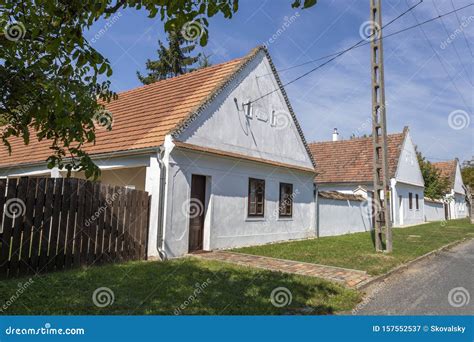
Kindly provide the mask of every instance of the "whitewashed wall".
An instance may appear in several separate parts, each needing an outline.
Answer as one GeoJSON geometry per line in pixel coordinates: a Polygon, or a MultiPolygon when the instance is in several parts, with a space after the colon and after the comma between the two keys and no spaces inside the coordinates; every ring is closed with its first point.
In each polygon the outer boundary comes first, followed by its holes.
{"type": "Polygon", "coordinates": [[[192,174],[207,176],[207,189],[208,199],[206,205],[204,236],[204,248],[209,250],[261,244],[272,242],[313,237],[316,233],[315,225],[316,221],[313,188],[313,174],[280,168],[276,169],[269,165],[228,158],[219,157],[175,149],[172,153],[168,181],[167,203],[165,225],[165,248],[170,257],[180,256],[188,252],[189,219],[185,209],[190,197],[190,186],[192,174]],[[265,179],[265,218],[247,218],[248,177],[265,179]],[[293,192],[298,192],[294,200],[292,219],[282,219],[278,218],[279,182],[293,183],[293,192]]]}
{"type": "Polygon", "coordinates": [[[425,221],[440,221],[445,219],[444,204],[442,203],[428,201],[424,201],[424,209],[425,221]]]}
{"type": "Polygon", "coordinates": [[[327,236],[332,236],[358,232],[363,232],[371,230],[370,206],[368,205],[368,201],[355,201],[330,199],[319,197],[318,200],[318,212],[317,216],[318,224],[318,234],[320,237],[327,236]]]}
{"type": "Polygon", "coordinates": [[[397,183],[394,190],[394,201],[395,199],[393,215],[394,213],[394,226],[405,226],[410,225],[419,224],[424,222],[424,187],[401,183],[397,183]],[[413,195],[413,205],[412,209],[409,209],[409,195],[410,191],[413,195]],[[419,209],[416,209],[416,194],[418,194],[419,200],[419,209]],[[401,205],[402,209],[400,209],[400,205],[399,196],[402,196],[402,200],[401,205]]]}
{"type": "Polygon", "coordinates": [[[467,203],[465,199],[465,195],[461,194],[455,193],[450,202],[451,210],[451,218],[454,219],[458,219],[467,217],[468,213],[467,207],[467,203]]]}

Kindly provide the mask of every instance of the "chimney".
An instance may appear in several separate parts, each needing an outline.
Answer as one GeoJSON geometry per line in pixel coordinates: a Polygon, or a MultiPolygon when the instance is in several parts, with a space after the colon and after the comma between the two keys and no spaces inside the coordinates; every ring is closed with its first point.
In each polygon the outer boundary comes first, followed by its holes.
{"type": "Polygon", "coordinates": [[[334,130],[332,136],[332,141],[338,141],[339,134],[337,128],[334,128],[334,130]]]}

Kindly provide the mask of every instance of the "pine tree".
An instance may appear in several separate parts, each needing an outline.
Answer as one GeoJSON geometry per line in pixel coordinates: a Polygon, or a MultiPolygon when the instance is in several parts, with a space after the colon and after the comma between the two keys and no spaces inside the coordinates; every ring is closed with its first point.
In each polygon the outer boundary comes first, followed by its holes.
{"type": "Polygon", "coordinates": [[[148,70],[148,74],[144,76],[137,72],[137,75],[140,81],[144,84],[150,84],[154,82],[183,74],[193,71],[197,68],[192,66],[200,60],[201,54],[193,57],[188,55],[197,47],[194,43],[188,42],[182,35],[180,31],[172,31],[168,37],[168,47],[165,46],[161,40],[158,40],[159,48],[157,51],[158,55],[158,60],[152,60],[148,59],[146,63],[146,69],[148,70]]]}

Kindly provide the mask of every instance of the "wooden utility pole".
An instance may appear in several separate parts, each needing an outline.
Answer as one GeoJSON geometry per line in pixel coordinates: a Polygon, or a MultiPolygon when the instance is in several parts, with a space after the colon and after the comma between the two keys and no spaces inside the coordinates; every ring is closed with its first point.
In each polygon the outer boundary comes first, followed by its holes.
{"type": "Polygon", "coordinates": [[[374,163],[373,168],[374,190],[373,202],[375,227],[375,243],[377,251],[383,251],[383,233],[382,226],[385,225],[385,252],[392,252],[392,240],[391,221],[389,203],[390,194],[388,164],[387,141],[385,96],[382,32],[381,0],[370,0],[370,20],[372,29],[370,38],[371,40],[371,63],[372,85],[372,127],[373,145],[374,163]]]}

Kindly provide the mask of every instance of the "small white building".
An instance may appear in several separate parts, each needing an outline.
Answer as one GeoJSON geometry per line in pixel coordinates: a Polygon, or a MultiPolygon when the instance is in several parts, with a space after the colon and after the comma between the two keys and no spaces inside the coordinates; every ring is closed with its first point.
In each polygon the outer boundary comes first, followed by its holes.
{"type": "MultiPolygon", "coordinates": [[[[98,128],[96,145],[85,148],[102,170],[101,182],[144,190],[152,194],[148,247],[148,255],[175,257],[191,252],[260,244],[315,236],[314,177],[314,163],[297,120],[267,50],[261,46],[244,57],[117,94],[118,98],[106,106],[113,118],[112,131],[98,128]],[[265,94],[269,94],[255,103],[250,102],[265,94]]],[[[51,153],[48,141],[37,142],[32,135],[30,144],[25,147],[21,141],[12,141],[13,153],[10,157],[5,149],[0,150],[0,177],[39,176],[62,177],[65,173],[58,169],[47,170],[46,159],[51,153]]]]}
{"type": "Polygon", "coordinates": [[[442,176],[448,179],[449,185],[449,192],[444,196],[445,206],[445,219],[458,219],[468,217],[468,211],[466,197],[466,188],[463,182],[459,160],[457,158],[450,161],[432,163],[439,171],[442,176]]]}
{"type": "MultiPolygon", "coordinates": [[[[365,197],[368,201],[361,206],[372,208],[371,199],[373,195],[373,147],[372,138],[357,138],[346,140],[339,140],[337,132],[333,136],[333,141],[317,142],[309,144],[313,157],[317,164],[315,182],[317,186],[318,192],[335,191],[347,194],[352,194],[365,197]]],[[[417,224],[424,222],[424,182],[415,152],[415,147],[407,126],[402,133],[388,135],[388,156],[389,162],[391,218],[393,226],[403,226],[417,224]]],[[[348,231],[347,226],[343,233],[366,230],[363,225],[358,224],[348,231]]],[[[361,215],[367,214],[374,226],[372,209],[359,211],[361,215]]],[[[318,206],[318,216],[323,215],[321,211],[328,210],[327,206],[318,206]]],[[[334,226],[340,225],[334,217],[334,226]]],[[[332,226],[327,221],[325,227],[332,226]]],[[[324,235],[320,228],[319,235],[324,235]]]]}

